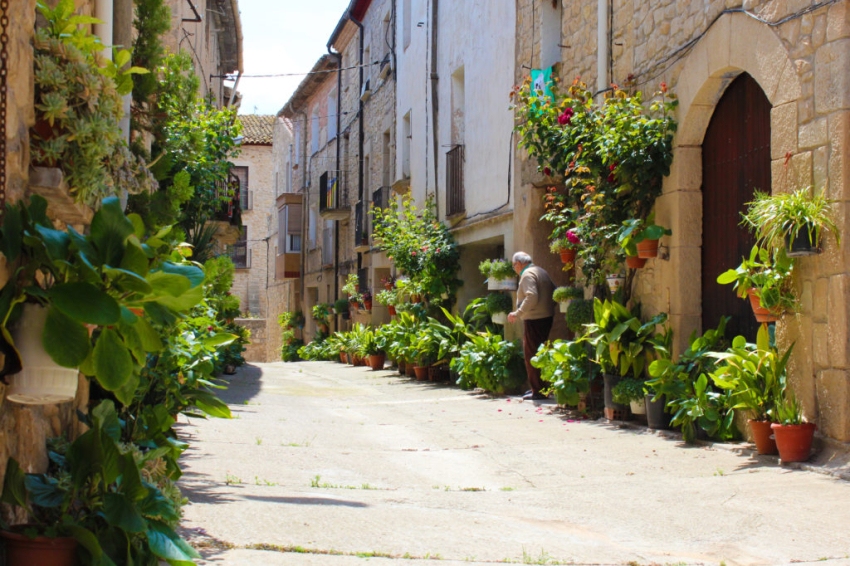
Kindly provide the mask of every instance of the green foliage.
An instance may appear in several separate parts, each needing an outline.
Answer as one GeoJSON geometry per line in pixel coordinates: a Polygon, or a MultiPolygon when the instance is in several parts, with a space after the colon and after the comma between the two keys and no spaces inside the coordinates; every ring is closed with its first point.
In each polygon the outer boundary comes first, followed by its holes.
{"type": "Polygon", "coordinates": [[[331,315],[332,306],[326,303],[318,303],[312,307],[311,312],[313,320],[320,324],[328,324],[329,319],[331,315]]]}
{"type": "Polygon", "coordinates": [[[661,226],[654,224],[653,214],[651,214],[645,221],[638,219],[630,219],[625,221],[621,230],[618,235],[618,242],[625,255],[633,257],[637,255],[637,244],[646,240],[657,240],[666,235],[671,235],[672,231],[661,226]]]}
{"type": "Polygon", "coordinates": [[[296,329],[303,327],[304,323],[304,317],[300,310],[294,312],[284,312],[279,315],[278,320],[279,326],[281,327],[282,337],[281,359],[285,362],[291,362],[300,360],[298,350],[304,345],[303,340],[296,338],[296,329]]]}
{"type": "Polygon", "coordinates": [[[594,303],[593,300],[578,299],[571,301],[566,314],[566,322],[569,329],[578,335],[583,335],[589,331],[586,325],[593,323],[593,318],[594,314],[593,307],[594,303]]]}
{"type": "Polygon", "coordinates": [[[324,340],[314,340],[298,349],[297,354],[302,360],[321,361],[339,361],[339,349],[333,340],[326,339],[324,340]]]}
{"type": "Polygon", "coordinates": [[[349,312],[350,307],[349,304],[349,300],[344,298],[340,298],[334,302],[333,306],[334,310],[337,314],[341,314],[349,312]]]}
{"type": "Polygon", "coordinates": [[[787,363],[793,349],[789,348],[782,357],[770,344],[769,335],[766,325],[762,325],[758,332],[756,344],[747,343],[743,336],[738,336],[733,340],[731,348],[725,352],[713,354],[721,362],[711,374],[714,384],[723,389],[731,391],[734,404],[731,409],[743,409],[749,411],[754,420],[770,420],[774,417],[777,405],[783,401],[783,395],[786,389],[787,363]]]}
{"type": "MultiPolygon", "coordinates": [[[[170,10],[163,0],[134,0],[135,8],[134,27],[136,31],[133,47],[133,64],[151,69],[159,68],[165,56],[165,48],[162,41],[163,34],[169,30],[171,25],[171,15],[170,10]]],[[[133,76],[133,107],[131,128],[135,131],[150,131],[150,118],[147,113],[155,105],[154,98],[158,85],[157,76],[153,73],[133,76]]]]}
{"type": "Polygon", "coordinates": [[[580,287],[562,286],[556,288],[553,293],[553,300],[556,302],[562,302],[575,300],[584,298],[584,289],[580,287]]]}
{"type": "Polygon", "coordinates": [[[826,229],[835,235],[836,243],[840,245],[840,232],[833,219],[832,201],[826,198],[824,189],[815,195],[813,187],[809,186],[790,193],[770,194],[756,191],[753,202],[748,203],[747,213],[743,215],[742,223],[755,232],[757,242],[763,247],[771,249],[785,247],[787,238],[793,241],[802,230],[807,234],[809,244],[815,248],[820,244],[822,231],[826,229]]]}
{"type": "Polygon", "coordinates": [[[74,0],[60,0],[53,9],[39,1],[37,7],[47,26],[37,29],[34,38],[36,124],[31,131],[31,150],[34,163],[62,168],[71,194],[77,202],[95,206],[105,197],[119,193],[122,189],[132,193],[152,190],[156,183],[142,160],[130,153],[122,138],[119,122],[123,114],[121,94],[129,91],[130,75],[148,72],[140,67],[119,68],[129,61],[130,55],[128,51],[115,51],[115,63],[104,60],[100,52],[105,48],[99,38],[88,31],[89,24],[99,22],[91,17],[74,15],[74,0]]]}
{"type": "Polygon", "coordinates": [[[518,391],[526,381],[526,376],[521,347],[517,341],[505,341],[501,335],[484,332],[470,335],[469,340],[461,346],[457,357],[452,359],[450,366],[458,375],[457,385],[465,389],[477,387],[496,394],[518,391]]]}
{"type": "Polygon", "coordinates": [[[348,294],[349,301],[354,302],[362,302],[362,296],[359,291],[359,279],[356,273],[350,273],[346,278],[345,284],[341,288],[342,292],[348,294]]]}
{"type": "Polygon", "coordinates": [[[539,169],[563,178],[563,187],[550,187],[544,201],[545,212],[543,219],[554,223],[551,240],[562,240],[570,229],[582,244],[578,251],[584,275],[589,282],[603,285],[605,273],[612,271],[623,257],[616,240],[623,223],[629,219],[646,220],[661,192],[663,177],[669,174],[672,157],[672,139],[677,126],[672,114],[677,104],[675,98],[667,93],[665,84],[647,107],[640,92],[631,93],[614,87],[601,104],[595,102],[591,92],[577,79],[564,93],[553,83],[554,101],[533,90],[530,79],[515,90],[519,123],[520,143],[538,163],[539,169]]]}
{"type": "Polygon", "coordinates": [[[398,269],[408,277],[416,293],[424,293],[427,304],[435,307],[434,314],[439,314],[439,306],[450,306],[458,289],[462,283],[456,276],[459,269],[459,253],[457,245],[447,226],[438,220],[435,213],[433,195],[427,198],[423,209],[418,209],[410,195],[403,197],[400,210],[375,208],[371,210],[374,220],[374,239],[398,269]]]}
{"type": "Polygon", "coordinates": [[[657,325],[665,323],[667,317],[666,313],[660,313],[645,323],[641,323],[639,308],[633,312],[617,302],[594,299],[594,323],[588,326],[590,343],[596,348],[596,361],[605,373],[617,373],[621,376],[642,377],[645,369],[654,358],[654,350],[650,341],[655,334],[657,325]]]}
{"type": "Polygon", "coordinates": [[[592,359],[592,348],[587,340],[566,341],[562,340],[556,340],[551,343],[543,344],[531,361],[532,366],[541,369],[541,379],[550,382],[557,404],[574,406],[579,404],[581,394],[587,394],[590,390],[590,382],[599,375],[599,367],[592,359]]]}
{"type": "Polygon", "coordinates": [[[485,277],[494,279],[495,280],[504,280],[516,277],[516,274],[511,263],[507,260],[499,259],[492,260],[486,259],[479,264],[479,270],[485,277]]]}
{"type": "Polygon", "coordinates": [[[628,404],[633,401],[642,401],[646,395],[645,386],[645,381],[641,379],[637,379],[629,377],[621,380],[612,388],[612,396],[615,403],[628,404]]]}
{"type": "Polygon", "coordinates": [[[513,305],[511,296],[505,293],[497,292],[491,292],[486,296],[485,303],[487,312],[491,315],[499,313],[506,313],[511,311],[513,305]]]}
{"type": "Polygon", "coordinates": [[[784,248],[776,248],[772,250],[761,248],[756,245],[752,249],[748,258],[743,258],[741,263],[737,268],[728,270],[717,277],[717,282],[721,284],[728,284],[733,283],[739,297],[746,298],[749,290],[753,289],[761,301],[762,306],[777,314],[796,310],[797,299],[794,293],[792,276],[794,263],[786,254],[784,248]]]}

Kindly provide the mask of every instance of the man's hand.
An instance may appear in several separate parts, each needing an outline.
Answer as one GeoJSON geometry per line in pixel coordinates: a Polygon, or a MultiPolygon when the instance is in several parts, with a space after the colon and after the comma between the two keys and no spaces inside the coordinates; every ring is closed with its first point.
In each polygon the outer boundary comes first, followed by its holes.
{"type": "Polygon", "coordinates": [[[508,322],[513,323],[517,321],[518,316],[516,312],[512,312],[508,314],[507,318],[508,322]]]}

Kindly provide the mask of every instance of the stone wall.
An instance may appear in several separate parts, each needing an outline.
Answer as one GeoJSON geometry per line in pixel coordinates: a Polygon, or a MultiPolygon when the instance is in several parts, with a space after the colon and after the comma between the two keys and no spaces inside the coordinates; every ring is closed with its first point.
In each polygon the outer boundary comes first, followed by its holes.
{"type": "MultiPolygon", "coordinates": [[[[733,9],[739,2],[718,0],[641,2],[637,0],[614,0],[612,18],[612,82],[622,84],[630,74],[640,89],[652,93],[663,80],[680,99],[674,161],[657,206],[657,222],[672,227],[669,261],[657,260],[637,278],[636,293],[647,315],[667,311],[676,334],[676,348],[681,352],[691,331],[701,329],[700,266],[702,233],[701,190],[701,143],[716,104],[731,81],[742,72],[750,74],[763,89],[771,105],[772,192],[783,192],[813,185],[837,201],[836,210],[843,233],[847,235],[850,171],[846,164],[850,140],[850,20],[847,1],[841,0],[805,14],[798,13],[812,4],[803,0],[744,1],[743,8],[749,15],[733,9]]],[[[776,327],[781,345],[795,344],[789,380],[803,403],[806,416],[817,423],[824,434],[840,440],[850,440],[850,409],[848,323],[848,247],[829,237],[823,255],[798,261],[796,280],[801,312],[784,318],[776,327]]],[[[591,86],[596,84],[596,1],[564,2],[562,44],[567,45],[560,75],[567,81],[578,75],[591,86]]],[[[522,0],[518,9],[517,74],[519,80],[534,43],[530,1],[522,0]]],[[[531,199],[536,191],[530,186],[533,174],[526,177],[523,190],[531,199]]],[[[533,168],[527,162],[517,165],[523,172],[533,168]]]]}

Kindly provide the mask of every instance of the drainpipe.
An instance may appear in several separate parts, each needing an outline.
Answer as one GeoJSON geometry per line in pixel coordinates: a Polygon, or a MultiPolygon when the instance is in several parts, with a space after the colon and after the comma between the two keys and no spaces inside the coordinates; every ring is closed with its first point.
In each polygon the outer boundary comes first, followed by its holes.
{"type": "Polygon", "coordinates": [[[610,87],[609,67],[608,63],[609,59],[609,38],[610,30],[609,25],[610,17],[609,0],[598,0],[597,33],[597,91],[602,92],[606,90],[610,87]]]}
{"type": "MultiPolygon", "coordinates": [[[[359,157],[358,174],[358,197],[361,207],[365,205],[364,196],[364,173],[363,166],[365,162],[364,151],[364,102],[360,99],[358,113],[358,153],[359,157]]],[[[362,23],[354,18],[349,11],[348,19],[358,27],[359,37],[359,88],[358,92],[362,93],[364,84],[364,58],[365,42],[364,27],[362,23]]],[[[357,251],[357,271],[358,277],[362,266],[362,253],[357,251]]]]}
{"type": "Polygon", "coordinates": [[[433,144],[435,183],[435,210],[436,218],[439,219],[439,178],[438,174],[439,154],[439,125],[438,114],[439,110],[438,91],[438,75],[437,71],[438,49],[438,0],[432,0],[431,53],[431,70],[430,74],[431,88],[432,120],[433,144]]]}
{"type": "MultiPolygon", "coordinates": [[[[331,45],[327,45],[327,50],[329,54],[337,60],[337,127],[335,176],[339,187],[341,188],[341,171],[340,167],[341,157],[341,120],[342,110],[341,106],[342,96],[342,72],[341,65],[342,57],[340,53],[333,53],[331,45]]],[[[334,224],[334,300],[338,299],[339,289],[339,267],[340,255],[339,251],[340,233],[339,221],[335,219],[334,224]]]]}
{"type": "Polygon", "coordinates": [[[94,32],[101,40],[105,47],[102,52],[103,56],[110,61],[112,60],[113,30],[113,0],[97,0],[95,4],[95,10],[94,17],[103,22],[94,25],[94,32]]]}

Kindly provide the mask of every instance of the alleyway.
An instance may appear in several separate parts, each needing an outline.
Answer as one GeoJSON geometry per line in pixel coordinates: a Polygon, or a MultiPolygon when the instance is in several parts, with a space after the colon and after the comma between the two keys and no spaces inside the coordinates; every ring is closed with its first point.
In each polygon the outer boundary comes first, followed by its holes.
{"type": "Polygon", "coordinates": [[[597,422],[572,422],[549,409],[516,399],[486,397],[452,387],[418,383],[393,373],[316,362],[288,364],[276,363],[242,368],[223,396],[234,412],[234,420],[194,420],[179,431],[192,445],[184,457],[185,473],[180,484],[191,503],[184,508],[184,528],[210,564],[234,566],[315,564],[328,565],[411,563],[439,558],[440,564],[500,562],[539,564],[777,564],[820,561],[827,565],[850,564],[850,483],[822,474],[780,467],[774,459],[731,448],[687,447],[674,438],[597,422]]]}

